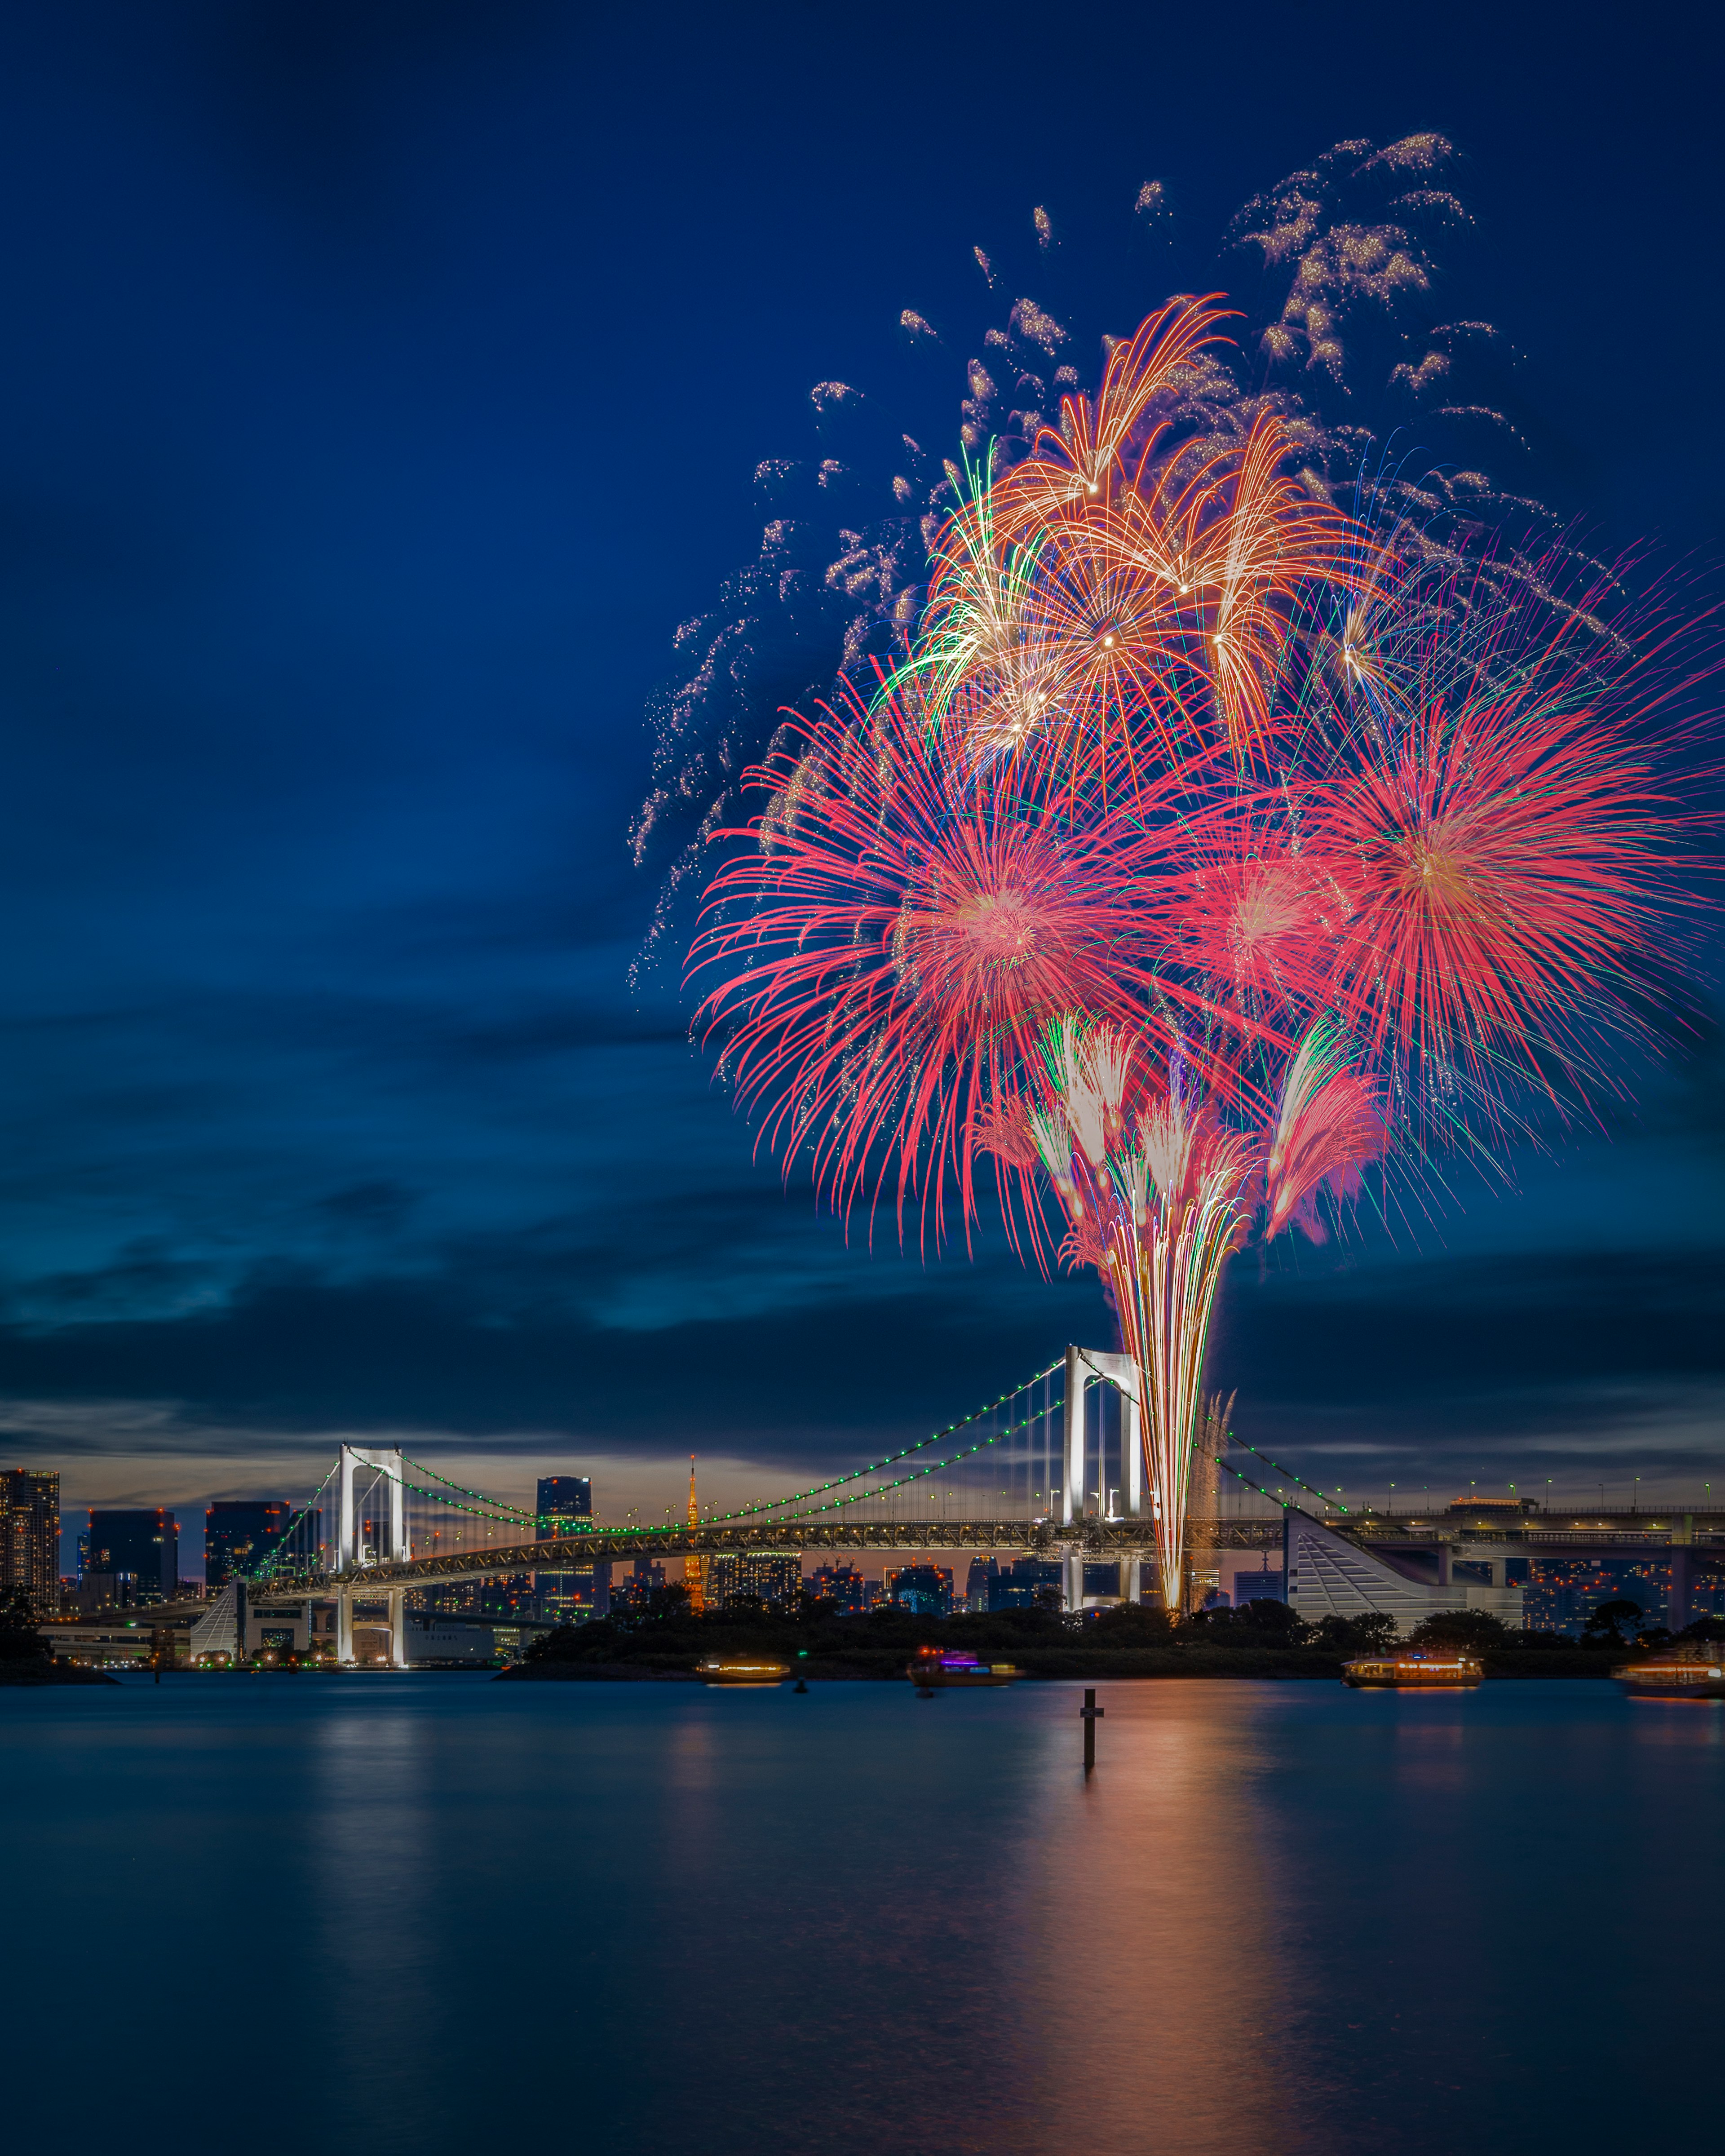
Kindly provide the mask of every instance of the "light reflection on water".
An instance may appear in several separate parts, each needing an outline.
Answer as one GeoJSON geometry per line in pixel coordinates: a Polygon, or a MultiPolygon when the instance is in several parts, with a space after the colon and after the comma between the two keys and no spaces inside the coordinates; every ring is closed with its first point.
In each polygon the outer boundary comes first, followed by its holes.
{"type": "Polygon", "coordinates": [[[16,2055],[41,2066],[8,2100],[20,2145],[91,2116],[126,2117],[129,2156],[165,2155],[223,2121],[305,2134],[331,2152],[450,2149],[545,2136],[633,2152],[676,2138],[711,2156],[772,2150],[1046,2152],[1451,2151],[1479,2140],[1602,2149],[1704,2130],[1702,2079],[1672,2071],[1663,2036],[1705,2000],[1703,1952],[1725,1905],[1714,1856],[1725,1784],[1725,1707],[1623,1702],[1607,1684],[1500,1683],[1469,1696],[1351,1695],[1332,1685],[1209,1683],[1104,1686],[1098,1773],[1085,1784],[1075,1686],[916,1699],[906,1686],[711,1694],[675,1685],[496,1686],[469,1677],[192,1679],[97,1692],[0,1693],[8,1887],[8,2029],[16,2055]],[[177,2058],[196,2061],[182,2102],[139,2107],[134,2096],[177,2058]],[[72,2002],[121,1982],[125,2010],[78,2011],[72,2002]],[[272,2056],[284,2093],[258,2108],[272,2056]]]}

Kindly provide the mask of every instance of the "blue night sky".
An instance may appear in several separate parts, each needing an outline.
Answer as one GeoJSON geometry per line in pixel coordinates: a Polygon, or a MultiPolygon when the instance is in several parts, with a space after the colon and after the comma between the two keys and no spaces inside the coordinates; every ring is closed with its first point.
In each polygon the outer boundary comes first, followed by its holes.
{"type": "MultiPolygon", "coordinates": [[[[1044,10],[599,10],[519,1],[110,6],[0,7],[0,565],[4,1158],[0,1445],[12,1461],[63,1466],[69,1504],[295,1492],[336,1432],[394,1433],[506,1495],[542,1471],[593,1471],[603,1510],[669,1502],[680,1455],[704,1455],[716,1496],[861,1458],[945,1422],[1106,1323],[1094,1287],[1027,1276],[993,1242],[932,1264],[851,1238],[763,1162],[690,1046],[675,984],[626,986],[656,883],[629,863],[624,827],[648,781],[643,703],[672,670],[670,633],[756,545],[755,463],[809,449],[810,383],[885,367],[899,311],[956,286],[973,245],[1048,203],[1072,229],[1114,218],[1153,173],[1199,233],[1342,135],[1452,134],[1479,227],[1458,306],[1508,331],[1537,429],[1536,490],[1616,548],[1649,535],[1707,578],[1717,542],[1720,152],[1699,7],[1651,11],[1578,44],[1573,10],[1326,8],[1320,34],[1292,10],[1091,9],[1069,34],[1044,10]]],[[[1327,1483],[1696,1481],[1719,1459],[1725,1051],[1707,1034],[1609,1133],[1518,1164],[1514,1193],[1473,1188],[1417,1235],[1244,1260],[1224,1306],[1214,1373],[1240,1392],[1239,1430],[1327,1483]]]]}

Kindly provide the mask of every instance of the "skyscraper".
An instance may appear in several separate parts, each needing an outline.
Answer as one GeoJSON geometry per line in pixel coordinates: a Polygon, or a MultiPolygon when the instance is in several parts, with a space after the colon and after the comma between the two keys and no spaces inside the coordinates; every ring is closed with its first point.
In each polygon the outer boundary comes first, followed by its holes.
{"type": "MultiPolygon", "coordinates": [[[[536,1573],[535,1583],[542,1614],[570,1621],[578,1621],[590,1615],[603,1614],[608,1605],[610,1566],[596,1568],[590,1565],[563,1572],[536,1573]]],[[[537,1479],[536,1499],[539,1536],[547,1539],[562,1538],[588,1532],[592,1520],[591,1478],[557,1474],[537,1479]]]]}
{"type": "Polygon", "coordinates": [[[248,1577],[280,1543],[293,1516],[293,1508],[283,1500],[220,1501],[206,1507],[204,1532],[205,1578],[210,1589],[223,1587],[236,1576],[248,1577]]]}
{"type": "Polygon", "coordinates": [[[51,1614],[59,1604],[59,1476],[56,1471],[11,1469],[0,1473],[0,1590],[26,1589],[37,1615],[51,1614]]]}
{"type": "Polygon", "coordinates": [[[991,1587],[999,1573],[998,1561],[992,1557],[973,1559],[968,1568],[965,1594],[967,1609],[973,1614],[988,1611],[993,1605],[991,1600],[991,1587]]]}
{"type": "Polygon", "coordinates": [[[150,1509],[91,1509],[86,1563],[87,1575],[128,1575],[132,1584],[130,1599],[141,1605],[172,1599],[178,1589],[178,1522],[166,1508],[150,1509]]]}
{"type": "Polygon", "coordinates": [[[550,1537],[586,1531],[590,1526],[592,1516],[592,1492],[590,1478],[567,1475],[543,1476],[537,1481],[536,1504],[542,1532],[550,1537]]]}

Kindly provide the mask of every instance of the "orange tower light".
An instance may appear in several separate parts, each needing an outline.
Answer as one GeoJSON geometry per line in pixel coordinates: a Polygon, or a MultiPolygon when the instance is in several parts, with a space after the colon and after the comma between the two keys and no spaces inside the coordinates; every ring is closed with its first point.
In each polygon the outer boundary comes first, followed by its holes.
{"type": "MultiPolygon", "coordinates": [[[[705,1611],[705,1596],[703,1561],[699,1555],[691,1554],[685,1557],[683,1578],[690,1607],[697,1614],[705,1611]]],[[[699,1527],[700,1520],[696,1484],[695,1456],[691,1455],[688,1507],[688,1523],[691,1529],[699,1527]]]]}

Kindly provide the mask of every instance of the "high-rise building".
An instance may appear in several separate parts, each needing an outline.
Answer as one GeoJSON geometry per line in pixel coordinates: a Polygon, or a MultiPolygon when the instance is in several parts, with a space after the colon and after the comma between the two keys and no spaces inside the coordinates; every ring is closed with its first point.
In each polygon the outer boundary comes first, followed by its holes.
{"type": "Polygon", "coordinates": [[[57,1471],[11,1469],[0,1473],[0,1590],[23,1589],[28,1593],[34,1612],[44,1616],[54,1612],[59,1604],[59,1476],[57,1471]]]}
{"type": "MultiPolygon", "coordinates": [[[[539,1614],[568,1622],[581,1622],[608,1609],[610,1567],[603,1567],[603,1595],[595,1568],[590,1565],[557,1573],[542,1572],[534,1575],[539,1614]]],[[[590,1478],[569,1475],[541,1476],[536,1482],[536,1504],[539,1537],[547,1539],[563,1538],[589,1532],[592,1522],[592,1490],[590,1478]]]]}
{"type": "Polygon", "coordinates": [[[213,1589],[225,1586],[236,1577],[249,1578],[261,1563],[279,1548],[293,1518],[294,1508],[283,1500],[216,1501],[206,1507],[204,1530],[204,1563],[206,1585],[213,1589]]]}
{"type": "Polygon", "coordinates": [[[592,1490],[590,1478],[564,1475],[539,1477],[536,1486],[536,1507],[543,1533],[549,1537],[585,1532],[592,1526],[592,1490]]]}
{"type": "Polygon", "coordinates": [[[930,1565],[913,1565],[886,1572],[886,1578],[892,1601],[919,1615],[944,1616],[951,1613],[954,1578],[951,1568],[930,1565]]]}
{"type": "Polygon", "coordinates": [[[775,1604],[794,1601],[803,1588],[801,1553],[792,1552],[750,1552],[732,1555],[716,1555],[705,1562],[705,1598],[707,1609],[721,1609],[742,1599],[775,1604]]]}
{"type": "Polygon", "coordinates": [[[973,1614],[988,1611],[992,1606],[991,1592],[993,1584],[999,1575],[998,1561],[993,1557],[973,1559],[968,1568],[965,1594],[966,1609],[973,1614]]]}
{"type": "Polygon", "coordinates": [[[1063,1567],[1056,1561],[1023,1557],[995,1575],[990,1584],[988,1608],[993,1610],[1039,1608],[1051,1601],[1058,1607],[1063,1591],[1063,1567]]]}
{"type": "Polygon", "coordinates": [[[1279,1566],[1276,1569],[1240,1570],[1234,1574],[1233,1588],[1234,1606],[1242,1609],[1254,1599],[1279,1602],[1285,1601],[1285,1582],[1283,1570],[1279,1566]]]}
{"type": "Polygon", "coordinates": [[[832,1601],[845,1614],[860,1614],[868,1608],[867,1582],[859,1570],[850,1565],[826,1565],[818,1567],[808,1580],[809,1593],[817,1599],[832,1601]]]}
{"type": "Polygon", "coordinates": [[[170,1599],[177,1593],[178,1580],[178,1522],[167,1509],[91,1509],[85,1562],[86,1573],[112,1578],[127,1577],[131,1583],[129,1601],[140,1607],[170,1599]]]}

